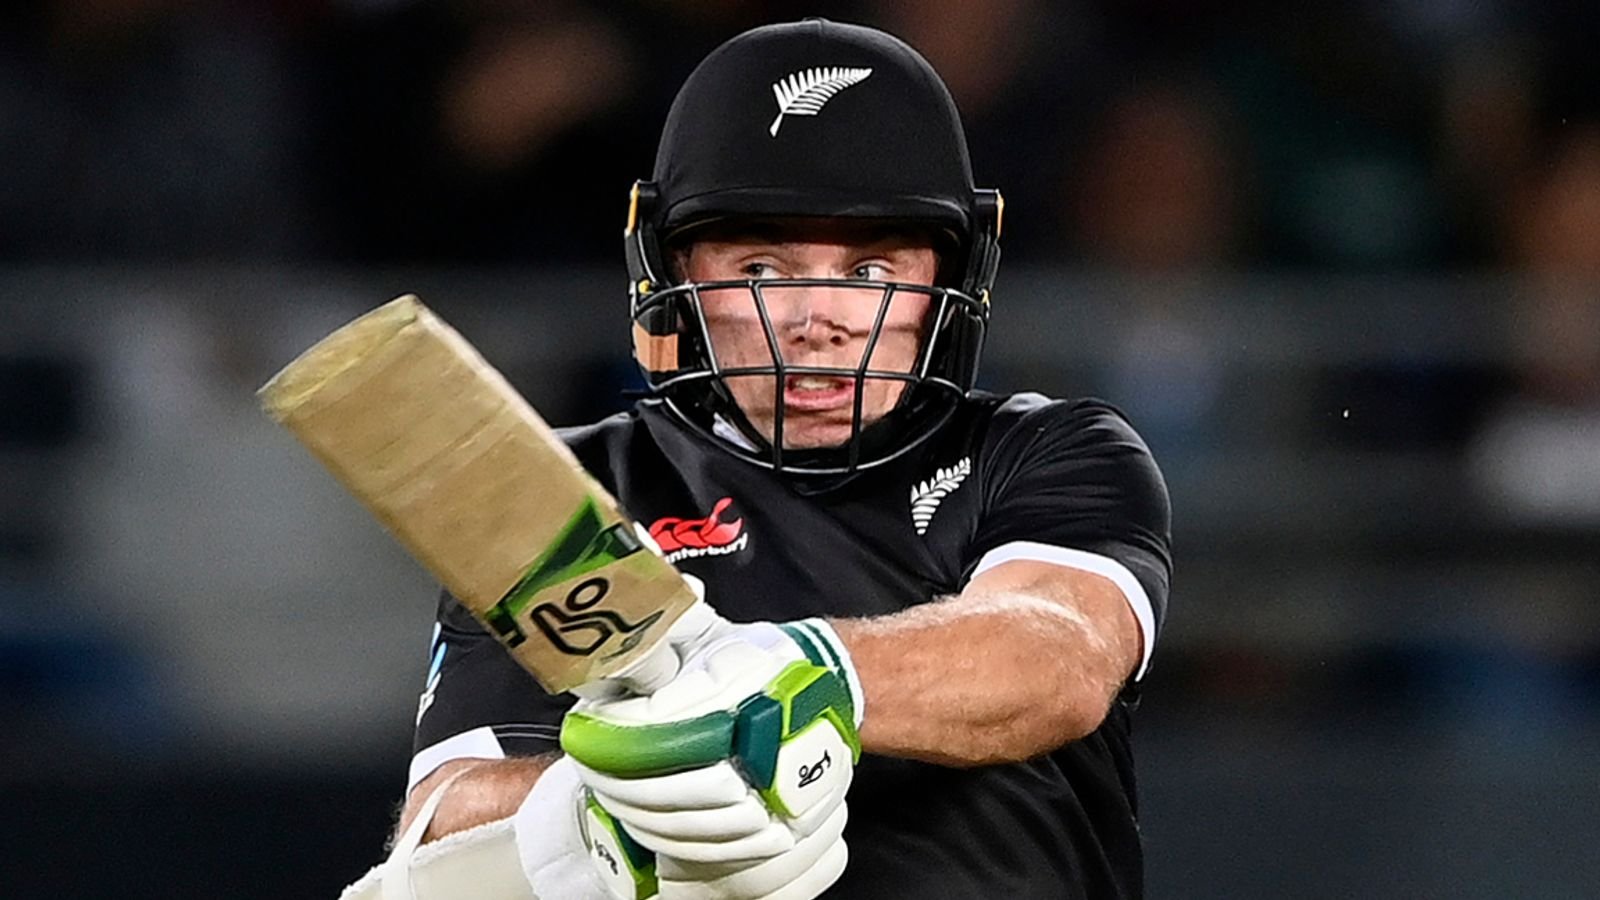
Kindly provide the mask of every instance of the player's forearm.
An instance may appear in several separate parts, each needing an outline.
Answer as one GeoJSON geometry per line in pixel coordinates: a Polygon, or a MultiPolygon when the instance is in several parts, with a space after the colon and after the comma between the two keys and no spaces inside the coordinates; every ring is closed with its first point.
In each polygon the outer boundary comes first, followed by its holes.
{"type": "Polygon", "coordinates": [[[396,833],[403,833],[429,796],[455,773],[466,772],[450,784],[424,835],[424,842],[429,842],[450,834],[513,815],[546,768],[558,757],[553,754],[534,757],[516,757],[498,760],[478,759],[455,760],[444,764],[413,788],[403,809],[396,833]]]}
{"type": "Polygon", "coordinates": [[[1015,580],[878,618],[833,623],[851,653],[865,693],[867,714],[861,732],[863,748],[871,752],[926,760],[947,765],[975,765],[1027,759],[1085,735],[1099,727],[1139,654],[1138,636],[1125,600],[1111,583],[1085,575],[1064,584],[1039,585],[1015,580]]]}

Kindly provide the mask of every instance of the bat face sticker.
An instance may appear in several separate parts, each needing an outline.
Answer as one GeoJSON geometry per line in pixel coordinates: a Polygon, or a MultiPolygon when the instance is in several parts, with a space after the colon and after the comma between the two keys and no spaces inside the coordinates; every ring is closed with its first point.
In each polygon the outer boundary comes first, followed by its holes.
{"type": "Polygon", "coordinates": [[[531,614],[532,621],[557,649],[570,655],[589,656],[599,650],[611,636],[618,634],[626,636],[620,647],[607,657],[624,654],[637,645],[649,628],[664,614],[658,610],[637,624],[629,624],[620,614],[607,610],[588,611],[589,607],[599,602],[609,590],[609,580],[597,576],[580,583],[567,596],[563,608],[548,602],[535,607],[531,614]]]}
{"type": "MultiPolygon", "coordinates": [[[[484,617],[506,647],[516,647],[527,638],[517,619],[542,590],[599,570],[641,550],[643,546],[626,522],[605,526],[592,499],[586,498],[545,552],[531,565],[526,573],[484,617]]],[[[594,608],[610,592],[610,580],[597,574],[582,581],[569,590],[560,605],[547,601],[534,606],[529,616],[536,627],[562,654],[591,657],[615,635],[624,635],[624,642],[606,657],[620,655],[634,648],[665,611],[659,610],[633,624],[614,611],[594,608]]]]}

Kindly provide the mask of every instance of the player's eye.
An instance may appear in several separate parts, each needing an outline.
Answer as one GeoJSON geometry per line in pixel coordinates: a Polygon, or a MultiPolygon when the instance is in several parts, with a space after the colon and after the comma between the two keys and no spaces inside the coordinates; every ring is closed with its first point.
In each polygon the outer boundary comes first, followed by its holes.
{"type": "Polygon", "coordinates": [[[744,277],[754,279],[776,277],[776,270],[769,263],[752,261],[744,264],[739,270],[744,277]]]}
{"type": "Polygon", "coordinates": [[[876,280],[883,281],[890,280],[890,270],[884,263],[864,263],[854,268],[851,273],[852,278],[864,280],[876,280]]]}

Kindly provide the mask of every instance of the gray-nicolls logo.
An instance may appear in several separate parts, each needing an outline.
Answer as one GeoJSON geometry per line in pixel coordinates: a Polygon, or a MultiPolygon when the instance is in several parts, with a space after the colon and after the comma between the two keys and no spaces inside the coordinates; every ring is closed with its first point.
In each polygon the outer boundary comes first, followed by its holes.
{"type": "Polygon", "coordinates": [[[841,91],[866,79],[872,72],[872,68],[815,67],[796,72],[772,84],[779,111],[769,128],[770,136],[776,137],[784,116],[815,116],[830,99],[841,91]]]}
{"type": "Polygon", "coordinates": [[[911,493],[911,519],[918,535],[924,535],[940,503],[964,481],[971,471],[971,457],[965,457],[956,464],[937,470],[933,477],[913,487],[911,493]]]}

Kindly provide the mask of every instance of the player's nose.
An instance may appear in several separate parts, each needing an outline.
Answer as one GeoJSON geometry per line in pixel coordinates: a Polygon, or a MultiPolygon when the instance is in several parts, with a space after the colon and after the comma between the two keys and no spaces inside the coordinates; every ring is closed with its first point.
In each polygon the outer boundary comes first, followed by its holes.
{"type": "Polygon", "coordinates": [[[850,308],[851,299],[843,295],[849,292],[827,286],[796,286],[783,288],[783,293],[787,295],[778,318],[784,341],[790,345],[818,349],[827,346],[843,347],[849,343],[852,331],[850,308]]]}

